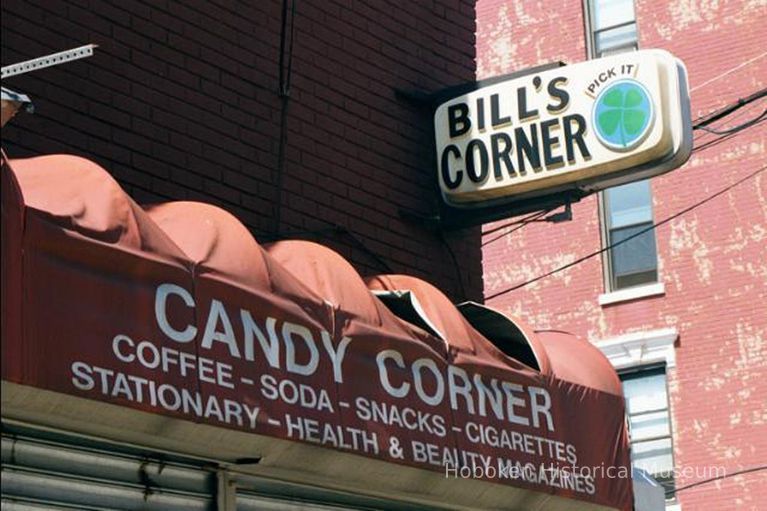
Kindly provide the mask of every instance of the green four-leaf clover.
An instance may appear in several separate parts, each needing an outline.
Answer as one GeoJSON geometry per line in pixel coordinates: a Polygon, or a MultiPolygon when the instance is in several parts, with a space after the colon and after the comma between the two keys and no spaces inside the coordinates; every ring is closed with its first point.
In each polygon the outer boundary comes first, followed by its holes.
{"type": "Polygon", "coordinates": [[[643,106],[645,96],[640,88],[635,85],[623,83],[616,86],[607,91],[601,100],[601,106],[597,121],[602,135],[609,139],[618,134],[622,146],[627,146],[629,142],[635,140],[645,126],[649,113],[643,106]]]}

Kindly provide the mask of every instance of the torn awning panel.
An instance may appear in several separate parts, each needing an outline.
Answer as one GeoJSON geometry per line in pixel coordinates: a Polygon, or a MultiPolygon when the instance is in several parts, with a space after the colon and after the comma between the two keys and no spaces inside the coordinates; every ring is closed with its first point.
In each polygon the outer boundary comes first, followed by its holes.
{"type": "Polygon", "coordinates": [[[457,306],[460,311],[473,326],[507,354],[519,354],[519,359],[524,362],[532,359],[543,373],[550,373],[560,379],[617,395],[622,396],[622,386],[615,370],[601,351],[589,342],[565,331],[553,330],[535,330],[519,318],[501,312],[490,307],[472,302],[467,302],[457,306]]]}
{"type": "Polygon", "coordinates": [[[534,331],[522,322],[487,306],[473,302],[465,302],[457,305],[458,309],[472,326],[506,354],[543,373],[550,373],[550,367],[547,354],[534,331]]]}

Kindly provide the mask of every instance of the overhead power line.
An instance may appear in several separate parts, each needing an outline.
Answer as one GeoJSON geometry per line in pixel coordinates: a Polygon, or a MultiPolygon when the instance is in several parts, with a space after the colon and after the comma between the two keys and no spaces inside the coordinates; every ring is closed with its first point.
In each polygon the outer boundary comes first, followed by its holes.
{"type": "Polygon", "coordinates": [[[748,65],[749,65],[755,61],[767,56],[767,50],[759,55],[756,56],[751,59],[731,68],[716,76],[692,88],[690,92],[697,90],[726,76],[748,65]]]}
{"type": "Polygon", "coordinates": [[[497,232],[506,228],[522,224],[524,224],[530,220],[530,219],[537,218],[546,212],[553,210],[554,208],[549,209],[540,211],[537,211],[518,220],[511,221],[499,226],[496,226],[485,231],[481,234],[486,235],[491,234],[497,232]]]}
{"type": "MultiPolygon", "coordinates": [[[[753,112],[757,110],[751,108],[744,108],[729,115],[726,119],[729,126],[733,126],[745,122],[743,118],[754,115],[753,112]]],[[[708,139],[707,142],[721,138],[727,138],[725,137],[718,137],[711,133],[702,129],[698,128],[694,136],[694,145],[699,146],[704,139],[708,139]]],[[[762,98],[760,102],[767,104],[767,98],[762,98]]],[[[721,129],[722,124],[718,124],[717,129],[721,129]]],[[[753,103],[751,106],[757,105],[757,103],[753,103]]],[[[700,119],[704,118],[706,116],[701,116],[700,119]]]]}
{"type": "Polygon", "coordinates": [[[767,465],[763,465],[728,473],[726,473],[720,476],[709,478],[676,488],[669,489],[665,493],[666,498],[669,498],[682,491],[723,479],[760,471],[767,469],[767,465]]]}
{"type": "Polygon", "coordinates": [[[744,107],[759,100],[764,100],[767,95],[767,88],[766,88],[719,108],[699,117],[693,121],[693,129],[698,131],[701,135],[695,137],[695,142],[700,142],[704,138],[710,135],[722,135],[717,138],[706,140],[706,142],[698,145],[694,150],[699,151],[723,142],[728,139],[733,135],[742,130],[760,123],[764,120],[764,112],[755,118],[735,126],[723,129],[713,129],[708,126],[714,122],[725,118],[738,119],[748,113],[748,110],[743,110],[744,107]],[[740,109],[740,113],[734,113],[740,109]]]}
{"type": "Polygon", "coordinates": [[[514,228],[488,240],[482,242],[481,246],[483,247],[498,240],[508,236],[515,232],[536,221],[556,208],[548,208],[529,215],[518,221],[510,222],[500,226],[491,229],[483,233],[483,236],[490,234],[509,227],[514,227],[514,228]]]}
{"type": "MultiPolygon", "coordinates": [[[[702,151],[711,147],[717,145],[726,141],[743,131],[744,127],[740,126],[735,130],[731,132],[713,139],[708,140],[693,149],[694,153],[702,151]]],[[[752,127],[762,123],[767,120],[767,117],[761,115],[758,119],[754,119],[752,123],[745,127],[752,127]]]]}
{"type": "Polygon", "coordinates": [[[630,236],[596,251],[581,257],[567,264],[561,266],[539,276],[490,295],[486,297],[486,300],[490,300],[531,284],[577,265],[585,261],[623,244],[673,220],[689,212],[726,193],[737,186],[755,177],[760,173],[767,169],[767,165],[764,165],[751,173],[711,195],[664,219],[645,228],[630,236]]]}
{"type": "MultiPolygon", "coordinates": [[[[717,143],[747,128],[758,124],[767,118],[767,108],[755,118],[749,120],[736,126],[720,130],[709,128],[708,125],[715,121],[730,115],[749,104],[767,96],[767,87],[737,101],[697,119],[692,129],[698,129],[721,137],[708,141],[693,150],[699,151],[717,143]]],[[[515,227],[504,233],[482,242],[481,247],[486,246],[508,236],[530,224],[539,221],[541,217],[556,208],[551,208],[533,213],[523,218],[494,227],[482,233],[483,237],[509,227],[515,227]]]]}
{"type": "Polygon", "coordinates": [[[736,101],[695,120],[693,127],[693,129],[700,129],[727,116],[751,103],[767,96],[767,88],[764,88],[744,98],[741,98],[736,101]]]}
{"type": "Polygon", "coordinates": [[[764,109],[760,115],[736,126],[720,130],[718,129],[713,129],[706,126],[700,126],[697,128],[709,133],[717,135],[727,135],[737,133],[737,132],[757,124],[767,116],[767,109],[764,109]]]}

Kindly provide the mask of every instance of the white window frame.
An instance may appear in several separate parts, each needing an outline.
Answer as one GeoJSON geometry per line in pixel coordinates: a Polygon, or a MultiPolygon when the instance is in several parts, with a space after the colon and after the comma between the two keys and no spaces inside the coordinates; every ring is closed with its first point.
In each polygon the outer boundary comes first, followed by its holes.
{"type": "MultiPolygon", "coordinates": [[[[657,237],[655,232],[651,231],[655,239],[655,266],[656,278],[655,282],[648,282],[643,284],[615,289],[613,287],[613,273],[611,256],[611,250],[606,250],[602,256],[603,279],[605,292],[599,298],[600,305],[604,305],[651,296],[661,295],[665,293],[665,288],[662,281],[658,251],[657,237]]],[[[611,228],[606,205],[605,194],[607,190],[598,193],[598,210],[600,227],[601,243],[602,247],[606,247],[611,243],[610,232],[611,228]]],[[[649,182],[650,190],[650,199],[651,219],[649,223],[654,223],[654,208],[651,182],[649,182]]]]}
{"type": "Polygon", "coordinates": [[[616,370],[660,363],[664,363],[667,369],[675,367],[675,349],[674,344],[678,337],[678,330],[672,327],[648,331],[640,331],[609,338],[594,342],[595,346],[606,356],[616,370]]]}
{"type": "MultiPolygon", "coordinates": [[[[661,296],[665,294],[665,286],[663,282],[657,282],[622,289],[615,291],[609,291],[598,296],[598,302],[600,306],[605,306],[617,303],[655,296],[661,296]]],[[[609,279],[609,274],[604,277],[609,279]]]]}
{"type": "MultiPolygon", "coordinates": [[[[656,296],[661,296],[665,294],[665,287],[661,273],[656,232],[652,232],[655,237],[656,277],[655,282],[648,282],[643,284],[615,289],[613,287],[613,270],[610,250],[606,250],[602,255],[602,264],[604,292],[598,296],[598,302],[600,306],[606,306],[623,302],[656,296]]],[[[600,228],[601,246],[606,247],[610,243],[609,226],[605,204],[604,191],[598,194],[598,211],[600,228]]],[[[651,220],[654,224],[654,207],[651,220]]],[[[652,187],[650,191],[652,200],[652,187]]]]}
{"type": "MultiPolygon", "coordinates": [[[[676,367],[675,344],[679,336],[677,328],[670,327],[655,330],[634,332],[591,342],[608,358],[615,371],[661,364],[665,365],[667,381],[668,379],[668,370],[676,367]]],[[[666,501],[666,511],[683,511],[675,496],[666,501]]],[[[669,412],[669,420],[671,423],[672,412],[671,402],[669,398],[668,408],[669,412]]],[[[672,442],[672,450],[674,443],[674,431],[670,422],[672,442]]]]}

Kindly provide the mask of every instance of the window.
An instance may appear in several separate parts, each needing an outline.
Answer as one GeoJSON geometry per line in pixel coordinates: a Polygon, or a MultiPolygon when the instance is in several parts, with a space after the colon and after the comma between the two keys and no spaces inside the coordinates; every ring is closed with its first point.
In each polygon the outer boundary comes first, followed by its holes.
{"type": "MultiPolygon", "coordinates": [[[[632,465],[649,473],[668,490],[674,489],[672,436],[667,389],[667,372],[676,367],[675,344],[679,334],[674,327],[628,333],[598,341],[596,345],[616,369],[622,381],[629,429],[632,465]]],[[[679,509],[667,501],[666,510],[679,509]]]]}
{"type": "Polygon", "coordinates": [[[647,472],[668,491],[674,489],[672,439],[666,382],[665,366],[656,366],[649,368],[640,368],[620,374],[626,402],[630,441],[632,465],[647,472]]]}
{"type": "MultiPolygon", "coordinates": [[[[607,189],[602,193],[602,202],[604,215],[605,241],[608,246],[618,243],[646,229],[653,224],[652,199],[649,180],[645,180],[607,189]]],[[[650,230],[607,251],[606,261],[608,280],[608,287],[612,291],[654,282],[658,280],[655,230],[650,230]]]]}
{"type": "Polygon", "coordinates": [[[637,28],[633,0],[589,0],[588,5],[590,32],[590,58],[596,58],[631,50],[637,49],[637,28]]]}
{"type": "MultiPolygon", "coordinates": [[[[590,59],[638,49],[638,31],[633,0],[586,0],[585,7],[587,12],[588,50],[590,59]]],[[[607,190],[601,194],[603,237],[604,244],[608,246],[629,238],[652,224],[652,199],[649,180],[624,185],[607,190]]],[[[604,260],[606,287],[608,292],[658,282],[656,241],[654,230],[649,231],[608,251],[604,260]]]]}

